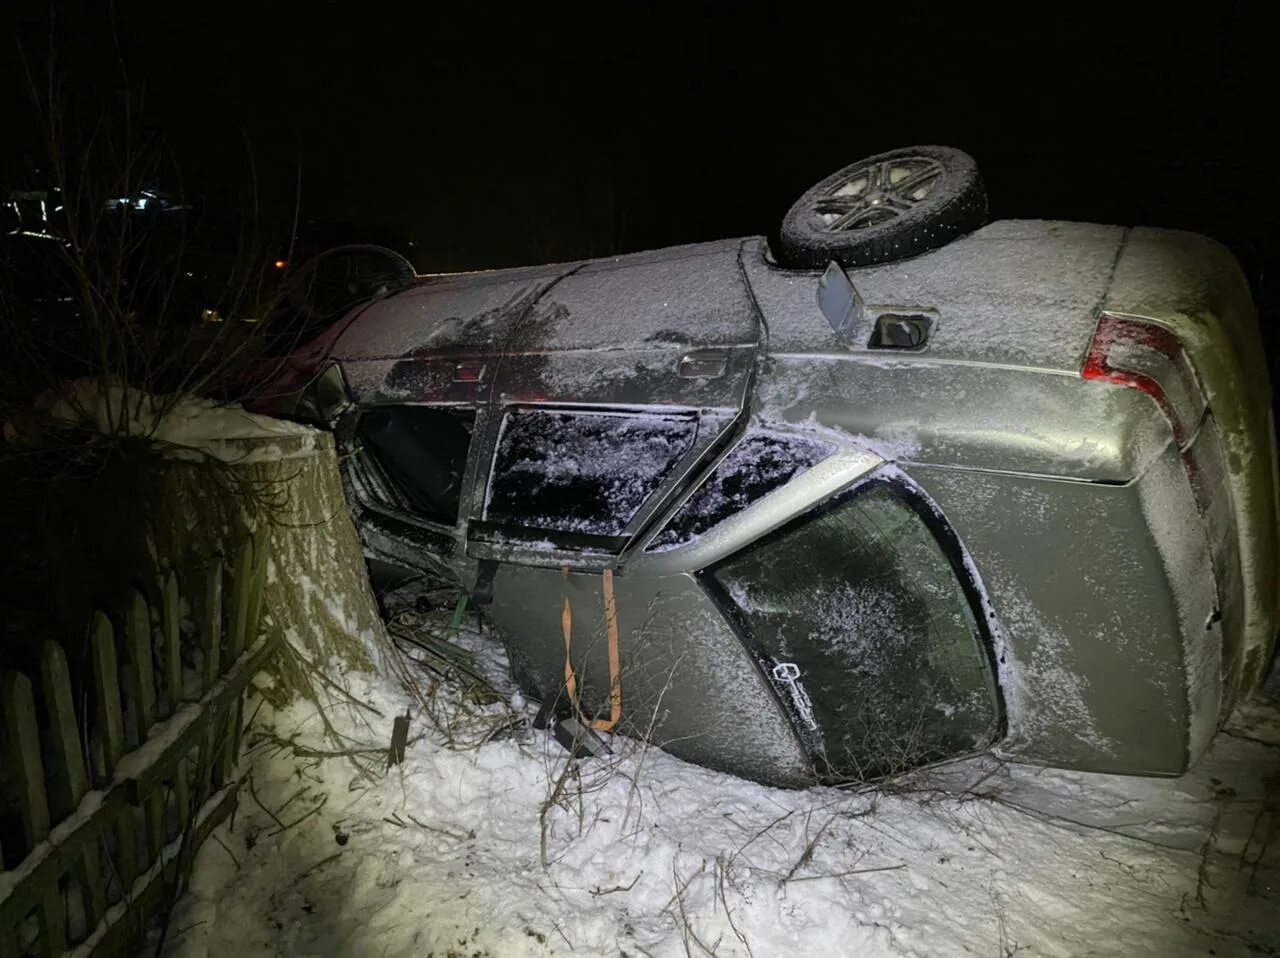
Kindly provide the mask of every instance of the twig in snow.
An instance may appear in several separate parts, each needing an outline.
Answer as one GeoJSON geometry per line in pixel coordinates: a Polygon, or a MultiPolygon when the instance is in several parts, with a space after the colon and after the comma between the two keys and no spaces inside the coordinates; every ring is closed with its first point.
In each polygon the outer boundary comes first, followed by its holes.
{"type": "Polygon", "coordinates": [[[795,814],[796,809],[791,809],[756,831],[735,851],[726,864],[726,869],[730,868],[750,845],[766,834],[778,825],[795,814]]]}
{"type": "Polygon", "coordinates": [[[1102,832],[1133,841],[1145,844],[1168,851],[1179,852],[1188,852],[1186,848],[1158,841],[1142,836],[1131,834],[1120,830],[1121,826],[1097,825],[1043,811],[1002,798],[992,793],[978,793],[973,797],[991,801],[1027,815],[1055,827],[1074,832],[1077,828],[1102,832]]]}
{"type": "Polygon", "coordinates": [[[614,893],[631,891],[637,883],[639,878],[644,874],[642,869],[627,886],[616,886],[606,889],[601,889],[598,887],[588,890],[593,897],[600,897],[614,893]]]}
{"type": "Polygon", "coordinates": [[[965,788],[964,792],[972,794],[977,794],[977,789],[997,773],[1005,771],[1007,763],[1004,759],[997,758],[993,767],[979,777],[965,788]]]}
{"type": "MultiPolygon", "coordinates": [[[[377,756],[385,757],[387,753],[386,747],[355,747],[344,749],[322,750],[304,746],[268,733],[265,738],[279,743],[282,747],[291,749],[296,756],[302,758],[316,758],[320,759],[340,757],[377,756]]],[[[406,747],[415,743],[422,739],[422,734],[408,740],[406,747]]]]}
{"type": "Polygon", "coordinates": [[[566,792],[566,783],[577,771],[577,764],[570,759],[566,762],[549,795],[542,803],[539,810],[540,838],[540,851],[541,861],[544,869],[550,867],[550,861],[548,857],[548,816],[551,810],[560,803],[566,792]]]}
{"type": "Polygon", "coordinates": [[[716,869],[717,873],[716,880],[718,894],[725,910],[726,917],[731,929],[747,951],[749,958],[754,958],[754,954],[750,944],[744,933],[740,930],[735,921],[727,899],[726,884],[726,870],[721,858],[716,859],[716,869]]]}
{"type": "Polygon", "coordinates": [[[206,919],[201,919],[185,926],[177,930],[169,939],[170,943],[176,943],[187,932],[204,924],[208,923],[206,919]]]}
{"type": "Polygon", "coordinates": [[[558,922],[553,921],[553,927],[566,943],[571,951],[576,951],[573,944],[560,926],[558,922]]]}
{"type": "Polygon", "coordinates": [[[327,864],[335,860],[341,856],[342,852],[338,851],[310,866],[295,879],[295,883],[300,881],[327,864]]]}
{"type": "Polygon", "coordinates": [[[244,722],[241,728],[241,732],[242,736],[249,731],[252,726],[264,703],[265,699],[259,696],[255,707],[248,720],[244,722]]]}
{"type": "Polygon", "coordinates": [[[687,958],[692,958],[692,952],[690,948],[690,940],[711,958],[715,958],[716,952],[714,948],[710,948],[701,940],[692,926],[684,906],[683,893],[697,876],[705,871],[706,863],[704,859],[700,869],[682,883],[674,861],[672,867],[673,878],[676,889],[673,899],[678,906],[682,927],[682,938],[687,958]]]}
{"type": "Polygon", "coordinates": [[[382,712],[373,706],[356,698],[346,689],[339,685],[331,679],[311,660],[291,644],[285,643],[284,648],[304,666],[310,673],[314,675],[327,687],[338,694],[345,702],[367,710],[381,718],[385,717],[382,712]]]}
{"type": "Polygon", "coordinates": [[[894,865],[873,867],[862,869],[852,869],[839,872],[825,874],[802,876],[791,879],[793,883],[802,881],[839,878],[862,874],[900,870],[907,867],[905,863],[894,865]]]}
{"type": "Polygon", "coordinates": [[[212,834],[211,836],[226,852],[232,860],[238,872],[240,869],[241,865],[239,861],[231,850],[216,834],[212,834]]]}
{"type": "Polygon", "coordinates": [[[266,807],[261,801],[256,792],[254,778],[251,771],[248,776],[249,789],[251,796],[260,809],[272,819],[282,832],[285,827],[283,823],[278,816],[266,807]]]}
{"type": "Polygon", "coordinates": [[[297,791],[280,806],[278,812],[282,812],[295,800],[310,790],[309,786],[304,785],[297,791]]]}
{"type": "Polygon", "coordinates": [[[329,796],[326,794],[322,798],[314,807],[292,822],[279,828],[275,831],[269,833],[269,837],[280,833],[299,824],[306,819],[315,814],[326,804],[329,796]]]}
{"type": "Polygon", "coordinates": [[[791,880],[797,871],[811,861],[818,842],[834,819],[834,814],[818,831],[806,845],[801,855],[784,877],[779,884],[784,885],[791,880]]]}
{"type": "Polygon", "coordinates": [[[474,830],[468,833],[460,833],[436,826],[429,825],[419,820],[415,817],[411,815],[407,815],[410,821],[425,830],[435,832],[441,834],[459,841],[467,841],[475,838],[474,830]]]}

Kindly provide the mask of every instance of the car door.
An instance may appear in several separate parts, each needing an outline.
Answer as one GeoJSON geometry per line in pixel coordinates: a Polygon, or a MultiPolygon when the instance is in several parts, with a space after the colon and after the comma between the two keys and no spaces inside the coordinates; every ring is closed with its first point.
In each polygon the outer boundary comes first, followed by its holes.
{"type": "Polygon", "coordinates": [[[476,438],[495,468],[476,472],[467,537],[467,555],[473,559],[557,568],[563,565],[595,569],[610,567],[696,479],[699,465],[743,428],[762,339],[759,317],[738,265],[740,240],[590,262],[558,278],[510,331],[495,369],[486,435],[476,438]]]}
{"type": "Polygon", "coordinates": [[[493,614],[526,686],[537,695],[596,717],[609,714],[612,685],[621,685],[621,729],[654,742],[681,757],[759,780],[781,784],[869,779],[985,748],[1003,731],[1003,712],[978,587],[966,570],[959,542],[920,491],[876,455],[838,438],[753,421],[647,538],[611,569],[500,567],[493,614]]]}
{"type": "Polygon", "coordinates": [[[464,584],[474,582],[476,562],[468,559],[463,544],[477,489],[476,475],[487,475],[492,448],[496,377],[505,345],[547,289],[575,267],[561,266],[426,279],[400,294],[372,303],[344,327],[330,354],[341,366],[354,408],[343,431],[350,451],[343,459],[344,473],[360,514],[360,526],[366,549],[372,556],[399,567],[433,572],[464,584]]]}

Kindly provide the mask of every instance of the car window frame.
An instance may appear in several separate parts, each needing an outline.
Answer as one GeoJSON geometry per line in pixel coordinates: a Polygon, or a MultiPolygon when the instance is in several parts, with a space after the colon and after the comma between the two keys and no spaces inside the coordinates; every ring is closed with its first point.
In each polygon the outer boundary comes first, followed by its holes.
{"type": "MultiPolygon", "coordinates": [[[[373,497],[357,494],[354,498],[362,510],[394,525],[419,530],[427,535],[410,536],[416,543],[442,559],[461,552],[460,545],[464,542],[475,495],[475,475],[483,459],[488,436],[488,422],[492,412],[486,402],[446,401],[418,403],[391,402],[370,404],[359,408],[358,413],[360,417],[382,408],[401,408],[407,405],[439,410],[470,410],[473,414],[471,434],[460,487],[457,515],[453,523],[449,524],[379,502],[373,497]],[[449,540],[449,548],[432,548],[432,541],[449,540]]],[[[356,477],[344,474],[344,482],[355,485],[356,477]]],[[[352,421],[351,427],[353,436],[358,423],[352,421]]]]}
{"type": "Polygon", "coordinates": [[[489,408],[483,468],[477,471],[471,502],[471,516],[465,532],[467,557],[475,559],[592,570],[617,567],[623,557],[632,552],[637,542],[646,541],[656,522],[666,522],[666,518],[704,473],[704,465],[740,427],[741,414],[687,406],[659,405],[648,406],[560,402],[509,402],[489,408]],[[484,517],[488,490],[496,469],[502,426],[508,414],[515,410],[580,413],[689,415],[696,424],[694,439],[686,452],[670,467],[653,492],[644,500],[619,537],[536,529],[509,522],[492,522],[484,517]]]}

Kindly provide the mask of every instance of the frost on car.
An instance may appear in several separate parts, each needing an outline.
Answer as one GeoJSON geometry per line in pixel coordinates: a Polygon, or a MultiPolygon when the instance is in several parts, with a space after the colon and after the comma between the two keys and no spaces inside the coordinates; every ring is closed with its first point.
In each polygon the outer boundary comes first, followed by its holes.
{"type": "Polygon", "coordinates": [[[698,425],[691,415],[633,415],[602,411],[516,409],[505,414],[484,511],[486,521],[511,522],[543,530],[606,536],[621,536],[631,519],[691,445],[698,425]]]}
{"type": "Polygon", "coordinates": [[[650,543],[650,550],[663,550],[689,543],[730,516],[741,511],[794,476],[830,455],[836,447],[819,439],[755,428],[750,430],[729,452],[704,483],[699,486],[650,543]]]}
{"type": "Polygon", "coordinates": [[[989,636],[979,623],[959,575],[907,493],[888,481],[876,481],[761,539],[711,569],[710,578],[785,690],[787,703],[823,774],[838,779],[878,777],[927,762],[978,750],[993,741],[999,729],[1000,709],[989,652],[989,636]]]}
{"type": "Polygon", "coordinates": [[[473,593],[508,646],[516,679],[548,708],[735,774],[787,785],[867,779],[993,747],[1015,759],[1100,771],[1177,775],[1199,756],[1234,702],[1260,681],[1271,659],[1277,622],[1277,505],[1268,379],[1249,293],[1232,255],[1206,238],[1164,230],[1053,222],[982,222],[986,204],[975,165],[956,150],[922,146],[860,161],[813,187],[786,217],[776,249],[755,237],[568,264],[410,279],[312,327],[279,374],[277,410],[331,424],[344,450],[343,475],[371,567],[444,575],[473,593]]]}

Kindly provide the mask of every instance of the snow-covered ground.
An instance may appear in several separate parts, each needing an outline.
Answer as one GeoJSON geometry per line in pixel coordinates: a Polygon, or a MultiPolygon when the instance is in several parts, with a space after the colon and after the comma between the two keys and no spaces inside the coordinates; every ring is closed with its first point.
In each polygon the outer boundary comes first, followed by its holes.
{"type": "MultiPolygon", "coordinates": [[[[506,705],[478,705],[446,686],[436,690],[431,723],[416,700],[391,678],[349,673],[333,677],[348,689],[320,708],[308,703],[258,711],[246,761],[252,776],[233,821],[221,827],[198,855],[191,886],[172,917],[164,953],[173,956],[588,956],[1073,955],[1275,955],[1280,943],[1280,693],[1274,674],[1267,696],[1246,704],[1194,772],[1173,781],[1061,772],[978,758],[871,791],[782,791],[738,780],[614,739],[614,756],[568,765],[567,754],[543,731],[502,731],[506,705]],[[387,771],[385,756],[395,714],[413,714],[406,763],[387,771]],[[444,739],[470,744],[500,729],[478,748],[450,748],[444,739]]],[[[463,642],[480,649],[488,639],[469,634],[463,642]]]]}

